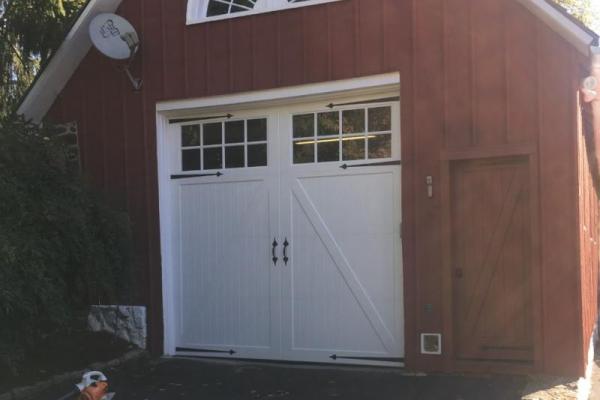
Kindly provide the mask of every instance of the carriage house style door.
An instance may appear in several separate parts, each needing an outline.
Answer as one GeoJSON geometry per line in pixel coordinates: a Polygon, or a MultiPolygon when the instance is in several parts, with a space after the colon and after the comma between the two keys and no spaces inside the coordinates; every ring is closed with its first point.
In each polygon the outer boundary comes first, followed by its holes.
{"type": "Polygon", "coordinates": [[[259,110],[201,115],[196,119],[172,120],[168,130],[171,218],[173,318],[173,354],[231,358],[384,365],[400,365],[404,356],[401,227],[400,111],[398,101],[380,96],[374,102],[363,98],[343,100],[345,105],[326,107],[322,102],[259,110]]]}

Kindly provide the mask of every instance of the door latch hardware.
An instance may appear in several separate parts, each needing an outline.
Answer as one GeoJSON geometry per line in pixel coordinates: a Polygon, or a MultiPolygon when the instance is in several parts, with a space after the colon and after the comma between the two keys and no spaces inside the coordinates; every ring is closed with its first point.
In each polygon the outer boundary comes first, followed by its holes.
{"type": "Polygon", "coordinates": [[[427,176],[426,179],[428,198],[433,198],[433,177],[431,176],[427,176]]]}
{"type": "Polygon", "coordinates": [[[287,255],[287,249],[290,244],[287,239],[286,237],[285,240],[283,244],[284,245],[283,252],[284,258],[283,256],[284,264],[287,266],[289,259],[287,255]]]}
{"type": "Polygon", "coordinates": [[[456,268],[454,271],[454,277],[457,279],[462,279],[464,276],[463,270],[459,268],[456,268]]]}
{"type": "Polygon", "coordinates": [[[276,250],[278,246],[278,243],[275,238],[272,244],[272,260],[274,264],[274,266],[276,266],[278,261],[278,257],[276,255],[276,250]]]}

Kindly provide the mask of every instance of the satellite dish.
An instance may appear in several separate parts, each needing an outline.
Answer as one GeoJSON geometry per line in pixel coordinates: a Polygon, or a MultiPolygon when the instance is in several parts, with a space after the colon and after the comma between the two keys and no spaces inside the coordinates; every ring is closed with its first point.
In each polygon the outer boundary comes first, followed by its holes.
{"type": "Polygon", "coordinates": [[[104,13],[96,16],[91,22],[89,28],[90,37],[93,44],[101,53],[110,58],[116,60],[127,60],[128,62],[123,68],[136,91],[140,90],[142,86],[142,80],[134,78],[129,67],[140,46],[140,42],[139,37],[133,26],[125,19],[115,14],[108,13],[104,13]]]}
{"type": "Polygon", "coordinates": [[[96,16],[90,23],[89,29],[91,40],[95,47],[103,54],[111,59],[120,60],[129,60],[136,54],[140,43],[139,38],[133,26],[125,19],[115,14],[104,13],[96,16]]]}

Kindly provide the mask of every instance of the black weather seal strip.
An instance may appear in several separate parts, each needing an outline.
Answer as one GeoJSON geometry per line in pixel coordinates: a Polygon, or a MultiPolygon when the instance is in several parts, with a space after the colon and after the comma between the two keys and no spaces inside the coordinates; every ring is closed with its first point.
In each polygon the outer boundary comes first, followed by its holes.
{"type": "Polygon", "coordinates": [[[402,165],[402,161],[390,161],[388,162],[371,163],[363,164],[356,164],[352,165],[344,164],[340,166],[340,168],[345,170],[349,168],[368,167],[389,166],[391,166],[402,165]]]}
{"type": "Polygon", "coordinates": [[[189,118],[175,119],[171,119],[169,120],[169,124],[175,124],[193,122],[199,121],[203,121],[217,119],[231,119],[234,115],[230,114],[226,114],[226,115],[213,116],[203,117],[189,118]]]}
{"type": "Polygon", "coordinates": [[[336,107],[355,105],[372,104],[377,103],[381,103],[395,101],[399,101],[401,97],[397,96],[399,97],[393,97],[376,99],[363,101],[336,104],[332,103],[329,104],[325,107],[332,109],[336,107]]]}
{"type": "Polygon", "coordinates": [[[404,363],[405,359],[403,358],[390,358],[368,357],[359,357],[339,356],[335,354],[328,357],[333,360],[335,360],[334,361],[339,359],[342,360],[349,360],[366,361],[383,362],[400,363],[404,363]]]}
{"type": "Polygon", "coordinates": [[[203,177],[219,177],[223,176],[223,173],[219,172],[211,174],[187,174],[175,175],[171,175],[171,179],[174,180],[203,177]]]}
{"type": "Polygon", "coordinates": [[[233,355],[237,353],[232,349],[228,350],[224,350],[202,349],[196,349],[181,347],[176,347],[176,351],[179,352],[186,352],[203,353],[224,354],[225,354],[233,355]]]}

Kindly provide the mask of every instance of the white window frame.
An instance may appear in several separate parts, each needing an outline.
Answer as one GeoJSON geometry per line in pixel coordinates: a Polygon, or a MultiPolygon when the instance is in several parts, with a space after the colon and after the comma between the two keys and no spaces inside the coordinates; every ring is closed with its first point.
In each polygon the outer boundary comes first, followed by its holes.
{"type": "Polygon", "coordinates": [[[290,3],[286,0],[260,0],[260,6],[258,3],[256,8],[250,11],[243,11],[227,14],[208,17],[206,15],[209,0],[188,0],[187,9],[187,25],[241,17],[263,13],[309,6],[339,1],[342,0],[312,0],[302,1],[295,3],[290,3]]]}

